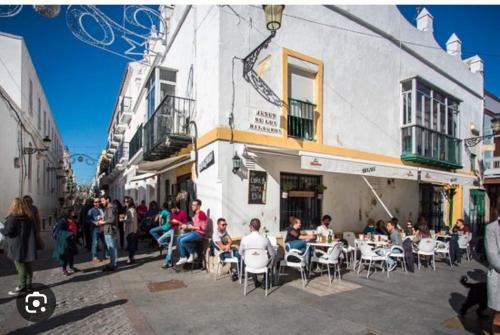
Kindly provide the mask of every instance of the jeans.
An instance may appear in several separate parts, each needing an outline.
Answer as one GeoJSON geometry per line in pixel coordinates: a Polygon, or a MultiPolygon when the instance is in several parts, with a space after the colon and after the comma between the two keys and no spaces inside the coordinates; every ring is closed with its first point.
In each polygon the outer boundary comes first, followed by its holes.
{"type": "MultiPolygon", "coordinates": [[[[388,256],[391,251],[391,249],[389,248],[385,248],[378,251],[376,252],[381,256],[385,256],[386,258],[385,260],[388,266],[392,267],[395,263],[395,262],[392,258],[388,256]]],[[[392,253],[397,254],[401,253],[401,250],[397,249],[393,249],[392,253]]]]}
{"type": "Polygon", "coordinates": [[[103,232],[97,227],[92,228],[92,238],[91,253],[91,257],[93,258],[97,257],[97,245],[99,240],[101,241],[104,249],[105,256],[108,256],[109,254],[107,250],[103,232]]]}
{"type": "Polygon", "coordinates": [[[193,249],[193,242],[201,241],[203,240],[203,236],[194,231],[192,231],[179,236],[177,239],[177,244],[179,251],[180,257],[183,258],[187,257],[188,254],[192,254],[194,250],[193,249]]]}
{"type": "Polygon", "coordinates": [[[118,243],[117,239],[115,239],[114,235],[108,234],[104,234],[105,241],[107,246],[110,257],[110,266],[114,268],[115,267],[117,266],[117,261],[118,253],[117,246],[118,248],[118,243]]]}
{"type": "Polygon", "coordinates": [[[169,232],[164,232],[161,226],[157,226],[149,230],[149,233],[157,240],[159,244],[162,244],[164,240],[168,237],[168,235],[164,237],[165,234],[169,232]]]}
{"type": "Polygon", "coordinates": [[[138,247],[138,241],[137,234],[135,233],[131,233],[126,236],[128,255],[129,259],[134,259],[135,253],[137,251],[138,247]]]}
{"type": "MultiPolygon", "coordinates": [[[[289,243],[291,249],[295,249],[305,252],[307,247],[307,241],[303,240],[293,240],[288,242],[288,245],[289,243]]],[[[306,264],[309,264],[312,256],[313,250],[312,248],[309,248],[309,250],[308,254],[306,258],[306,264]]]]}
{"type": "Polygon", "coordinates": [[[170,230],[164,233],[158,238],[155,237],[160,245],[165,246],[167,246],[167,250],[164,261],[164,264],[167,265],[172,263],[172,252],[171,248],[168,248],[169,244],[169,242],[173,239],[174,235],[174,231],[175,230],[171,229],[170,230]]]}
{"type": "Polygon", "coordinates": [[[15,261],[15,266],[18,273],[19,281],[19,287],[22,289],[31,288],[33,273],[32,266],[31,262],[21,262],[15,261]]]}

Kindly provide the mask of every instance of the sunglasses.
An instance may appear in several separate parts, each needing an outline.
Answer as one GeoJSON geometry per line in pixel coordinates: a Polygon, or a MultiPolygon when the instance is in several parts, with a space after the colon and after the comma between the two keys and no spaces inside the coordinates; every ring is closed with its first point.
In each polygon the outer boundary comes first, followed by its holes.
{"type": "Polygon", "coordinates": [[[221,226],[227,226],[227,222],[226,224],[222,224],[221,226]]]}

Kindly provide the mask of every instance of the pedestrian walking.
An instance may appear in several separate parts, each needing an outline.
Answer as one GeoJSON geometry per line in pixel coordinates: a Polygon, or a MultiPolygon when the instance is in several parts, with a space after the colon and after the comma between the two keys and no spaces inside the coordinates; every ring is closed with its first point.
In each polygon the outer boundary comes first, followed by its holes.
{"type": "MultiPolygon", "coordinates": [[[[42,229],[41,222],[41,221],[38,208],[34,205],[32,197],[26,194],[23,198],[24,201],[27,205],[32,214],[31,218],[32,217],[34,221],[35,227],[35,236],[36,246],[37,250],[41,250],[44,248],[44,244],[43,240],[40,235],[41,227],[42,229]]],[[[43,229],[45,229],[45,226],[43,226],[43,229]]]]}
{"type": "Polygon", "coordinates": [[[124,201],[126,208],[126,216],[124,222],[124,232],[126,237],[128,256],[127,264],[134,263],[135,259],[134,258],[136,252],[138,248],[138,235],[139,226],[138,222],[137,213],[133,199],[129,197],[125,197],[124,201]]]}
{"type": "Polygon", "coordinates": [[[89,210],[87,214],[87,219],[91,227],[92,242],[91,243],[91,254],[92,262],[97,263],[102,261],[97,257],[98,244],[100,240],[102,246],[103,252],[103,259],[105,259],[108,254],[106,245],[104,237],[104,226],[100,225],[98,222],[104,218],[104,212],[101,206],[101,202],[100,198],[94,198],[93,203],[94,207],[89,210]]]}
{"type": "Polygon", "coordinates": [[[124,218],[121,220],[119,220],[118,225],[119,237],[120,247],[123,251],[124,247],[124,239],[125,235],[124,230],[124,219],[126,215],[126,207],[122,206],[122,205],[118,199],[114,199],[116,200],[113,200],[113,203],[116,207],[119,219],[120,218],[124,218]]]}
{"type": "Polygon", "coordinates": [[[34,220],[31,212],[26,202],[20,198],[15,198],[10,205],[4,227],[1,231],[3,235],[7,237],[7,257],[13,261],[17,270],[19,278],[19,285],[13,290],[8,292],[9,295],[16,295],[25,293],[31,289],[33,274],[32,264],[37,258],[35,231],[36,230],[34,220]]]}
{"type": "Polygon", "coordinates": [[[56,260],[57,260],[62,268],[63,274],[67,276],[74,272],[80,271],[74,267],[74,257],[78,252],[76,241],[77,237],[70,219],[71,215],[74,215],[73,210],[70,210],[68,214],[66,219],[62,219],[58,224],[60,226],[57,228],[56,243],[52,256],[56,260]]]}
{"type": "Polygon", "coordinates": [[[106,244],[110,257],[110,263],[102,269],[105,271],[113,271],[117,268],[118,246],[118,214],[116,206],[111,201],[109,196],[105,196],[101,198],[101,204],[105,207],[104,218],[99,221],[99,224],[104,226],[104,236],[106,244]]]}
{"type": "Polygon", "coordinates": [[[88,219],[88,214],[89,210],[93,207],[93,204],[92,199],[87,199],[83,208],[79,216],[79,224],[82,228],[84,245],[86,249],[90,252],[91,251],[92,241],[92,228],[93,228],[91,223],[88,219]]]}

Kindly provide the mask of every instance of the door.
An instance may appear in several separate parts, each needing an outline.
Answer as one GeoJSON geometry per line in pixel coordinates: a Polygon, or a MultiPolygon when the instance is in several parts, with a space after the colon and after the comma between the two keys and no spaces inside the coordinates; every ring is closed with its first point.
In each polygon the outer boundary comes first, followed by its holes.
{"type": "Polygon", "coordinates": [[[191,203],[196,197],[195,186],[191,178],[191,174],[188,174],[177,177],[177,185],[176,189],[177,189],[176,199],[179,203],[180,208],[188,214],[188,216],[192,217],[193,213],[191,209],[191,203]]]}
{"type": "Polygon", "coordinates": [[[485,191],[477,189],[471,189],[470,192],[469,218],[469,221],[473,234],[478,234],[482,235],[484,232],[485,210],[485,191]]]}
{"type": "Polygon", "coordinates": [[[280,204],[280,230],[285,230],[289,225],[289,218],[292,216],[302,219],[302,229],[315,229],[320,222],[322,207],[322,201],[318,196],[317,190],[322,180],[321,176],[292,174],[286,173],[281,173],[280,180],[281,190],[280,195],[281,199],[280,204]],[[282,193],[286,185],[290,190],[286,198],[282,197],[282,193]]]}
{"type": "Polygon", "coordinates": [[[430,229],[435,229],[433,230],[438,231],[442,229],[444,225],[443,212],[443,199],[444,191],[443,187],[431,184],[420,184],[420,216],[425,217],[429,225],[430,229]]]}

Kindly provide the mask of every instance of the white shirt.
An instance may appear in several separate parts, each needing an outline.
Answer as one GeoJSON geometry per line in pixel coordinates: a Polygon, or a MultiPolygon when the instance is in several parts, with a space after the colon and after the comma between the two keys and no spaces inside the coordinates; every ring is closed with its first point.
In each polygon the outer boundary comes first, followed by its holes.
{"type": "Polygon", "coordinates": [[[272,246],[268,238],[264,237],[258,231],[253,231],[248,235],[242,238],[240,245],[239,252],[243,257],[245,250],[252,249],[266,249],[271,258],[276,255],[276,251],[272,246]]]}
{"type": "Polygon", "coordinates": [[[321,224],[321,225],[317,227],[316,231],[317,235],[322,235],[320,236],[328,237],[329,233],[329,227],[328,229],[325,225],[321,224]]]}

